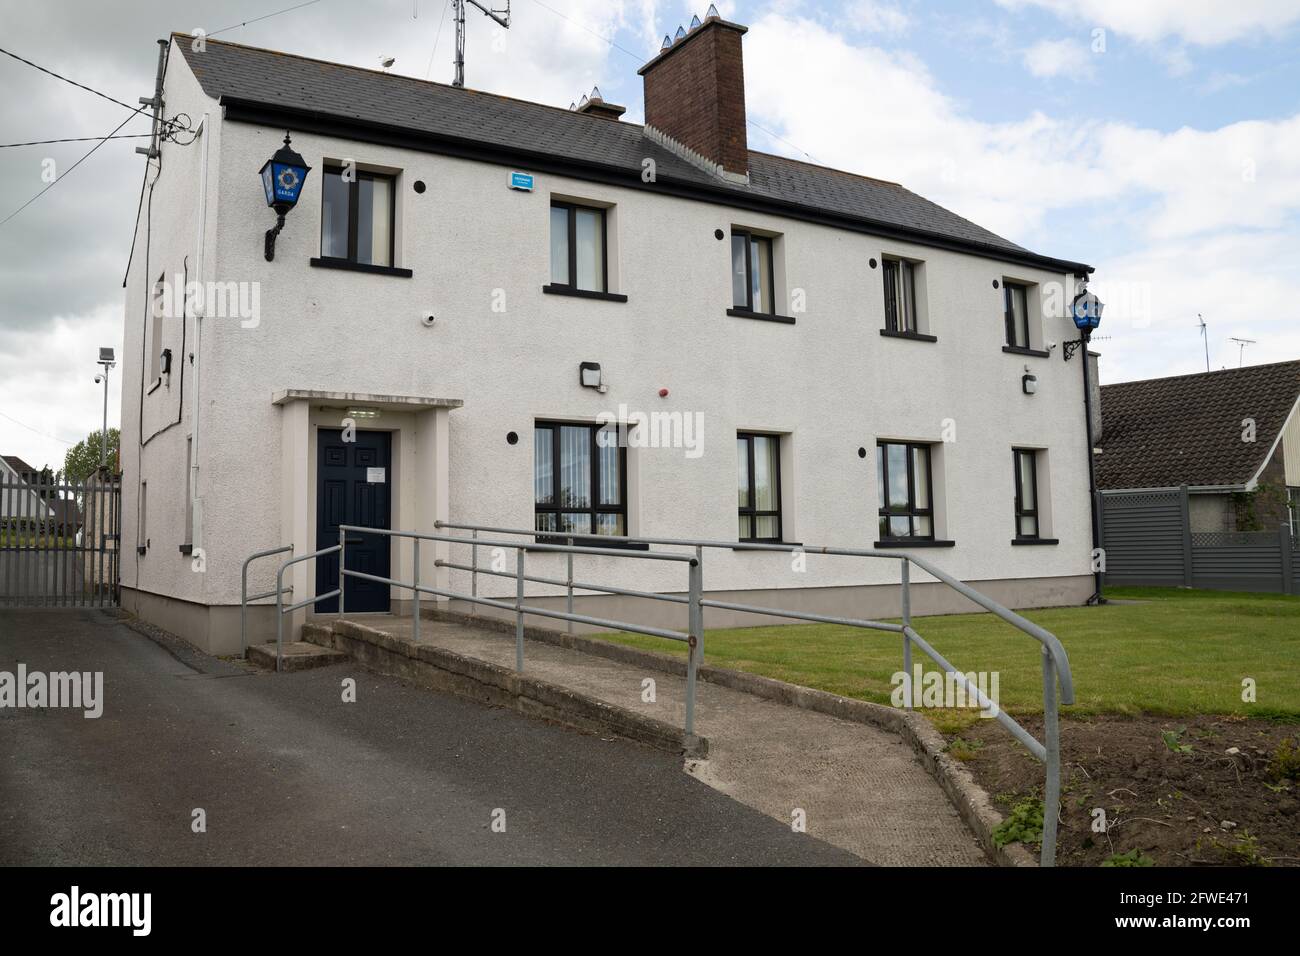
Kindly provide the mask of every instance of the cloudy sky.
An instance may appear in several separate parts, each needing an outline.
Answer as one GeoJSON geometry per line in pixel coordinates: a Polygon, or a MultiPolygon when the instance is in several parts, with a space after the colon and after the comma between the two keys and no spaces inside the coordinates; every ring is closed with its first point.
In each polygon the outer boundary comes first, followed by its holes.
{"type": "MultiPolygon", "coordinates": [[[[896,181],[1035,251],[1097,265],[1094,288],[1110,306],[1100,336],[1104,382],[1200,371],[1206,366],[1196,315],[1205,315],[1211,368],[1300,358],[1300,134],[1300,0],[839,0],[771,2],[718,2],[722,15],[750,26],[744,49],[751,146],[896,181]],[[1231,336],[1257,340],[1240,354],[1231,336]]],[[[100,425],[102,392],[93,382],[98,347],[122,342],[122,288],[143,167],[139,139],[111,140],[70,170],[95,142],[0,148],[0,319],[0,451],[58,467],[69,444],[100,425]],[[15,216],[13,212],[43,189],[49,169],[66,177],[15,216]]],[[[296,0],[122,0],[110,3],[0,0],[0,47],[128,103],[151,94],[158,39],[174,28],[369,67],[393,55],[395,72],[449,82],[453,43],[448,0],[317,0],[275,17],[296,0]]],[[[708,0],[516,0],[508,33],[470,9],[466,82],[474,87],[565,106],[595,84],[639,123],[642,111],[637,67],[708,0]]],[[[0,143],[105,135],[130,115],[122,108],[0,55],[0,143]]],[[[120,133],[143,133],[149,123],[137,116],[120,133]]],[[[117,389],[110,396],[110,424],[118,423],[117,389]]]]}

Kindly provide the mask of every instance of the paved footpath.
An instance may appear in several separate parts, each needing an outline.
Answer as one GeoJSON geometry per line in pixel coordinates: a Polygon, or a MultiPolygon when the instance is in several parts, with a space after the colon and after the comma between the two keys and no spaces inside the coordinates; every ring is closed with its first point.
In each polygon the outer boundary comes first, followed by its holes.
{"type": "Polygon", "coordinates": [[[0,709],[0,864],[323,865],[359,864],[854,865],[861,860],[729,798],[681,772],[680,760],[638,745],[602,739],[448,695],[432,693],[348,664],[276,676],[175,646],[167,649],[102,612],[0,610],[0,671],[103,671],[105,714],[89,721],[80,712],[0,709]],[[341,681],[356,678],[357,703],[342,703],[341,681]],[[206,834],[190,829],[195,807],[206,812],[206,834]],[[505,809],[506,832],[492,832],[492,813],[505,809]]]}
{"type": "MultiPolygon", "coordinates": [[[[688,761],[689,773],[740,802],[789,825],[796,810],[804,811],[808,833],[879,865],[987,865],[988,859],[937,783],[902,739],[889,731],[802,709],[702,681],[697,683],[696,731],[709,739],[708,759],[688,761]]],[[[684,721],[685,679],[545,643],[526,641],[525,674],[682,727],[684,721]],[[647,677],[656,681],[655,703],[643,701],[642,682],[647,677]]],[[[442,621],[422,620],[420,641],[513,669],[515,662],[514,635],[442,621]]],[[[411,640],[410,618],[365,615],[355,622],[411,640]]]]}

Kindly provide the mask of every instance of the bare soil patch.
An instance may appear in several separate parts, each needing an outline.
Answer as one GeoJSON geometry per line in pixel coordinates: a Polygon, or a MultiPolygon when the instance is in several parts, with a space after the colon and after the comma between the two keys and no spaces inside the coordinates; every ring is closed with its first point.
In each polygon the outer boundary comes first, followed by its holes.
{"type": "MultiPolygon", "coordinates": [[[[1300,783],[1295,778],[1296,758],[1285,759],[1287,740],[1300,745],[1300,725],[1231,716],[1199,716],[1184,718],[1101,716],[1062,720],[1062,793],[1057,856],[1060,865],[1097,866],[1120,855],[1155,866],[1300,866],[1300,783]],[[1094,832],[1095,807],[1106,811],[1106,832],[1094,832]]],[[[1025,799],[1042,799],[1043,766],[998,726],[982,721],[959,732],[946,734],[950,752],[968,766],[1005,815],[1025,799]]],[[[1041,719],[1021,721],[1041,740],[1041,719]]]]}

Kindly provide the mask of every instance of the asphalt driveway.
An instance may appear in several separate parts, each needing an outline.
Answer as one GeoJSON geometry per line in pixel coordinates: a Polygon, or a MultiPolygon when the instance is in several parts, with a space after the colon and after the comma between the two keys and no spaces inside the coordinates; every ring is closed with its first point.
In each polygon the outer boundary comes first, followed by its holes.
{"type": "Polygon", "coordinates": [[[150,639],[105,612],[90,610],[0,610],[0,671],[103,671],[104,716],[86,720],[80,711],[0,708],[0,864],[155,865],[481,865],[534,864],[551,865],[854,865],[859,859],[744,806],[683,773],[678,759],[627,742],[607,740],[415,687],[350,664],[275,676],[150,639]],[[342,702],[342,680],[356,679],[357,702],[342,702]],[[203,809],[207,832],[194,833],[194,810],[203,809]]]}

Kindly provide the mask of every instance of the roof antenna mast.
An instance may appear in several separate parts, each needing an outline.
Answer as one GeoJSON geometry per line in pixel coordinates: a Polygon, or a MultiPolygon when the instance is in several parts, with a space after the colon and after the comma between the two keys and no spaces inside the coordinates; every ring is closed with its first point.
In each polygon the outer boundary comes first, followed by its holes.
{"type": "Polygon", "coordinates": [[[1230,337],[1230,341],[1233,341],[1239,345],[1239,368],[1242,367],[1244,356],[1244,349],[1247,345],[1256,344],[1257,340],[1248,339],[1246,338],[1230,337]]]}
{"type": "Polygon", "coordinates": [[[452,86],[459,88],[464,88],[465,15],[467,3],[471,4],[488,17],[506,29],[510,27],[510,4],[507,0],[505,10],[492,9],[477,0],[452,0],[456,30],[455,73],[452,86]]]}

